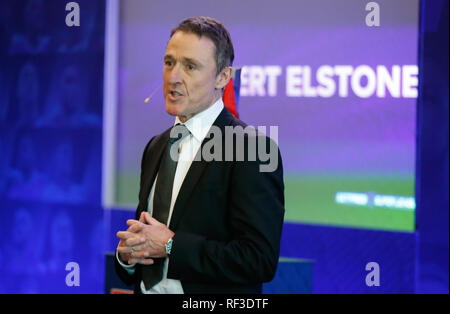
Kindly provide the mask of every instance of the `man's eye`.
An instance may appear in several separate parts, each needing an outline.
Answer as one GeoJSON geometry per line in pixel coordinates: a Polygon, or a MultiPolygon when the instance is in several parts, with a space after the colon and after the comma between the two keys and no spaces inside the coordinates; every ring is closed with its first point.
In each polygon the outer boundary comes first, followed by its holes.
{"type": "Polygon", "coordinates": [[[165,65],[170,66],[174,65],[173,64],[173,62],[171,61],[165,61],[165,65]]]}
{"type": "Polygon", "coordinates": [[[194,70],[196,68],[195,65],[189,65],[187,66],[189,70],[194,70]]]}

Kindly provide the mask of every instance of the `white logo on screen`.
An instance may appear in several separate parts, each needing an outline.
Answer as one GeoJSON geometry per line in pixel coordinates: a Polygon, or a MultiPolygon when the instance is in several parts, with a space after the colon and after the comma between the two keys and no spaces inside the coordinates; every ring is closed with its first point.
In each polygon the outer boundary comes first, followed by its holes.
{"type": "Polygon", "coordinates": [[[78,263],[74,262],[70,262],[66,264],[65,270],[70,272],[66,275],[65,281],[67,286],[70,287],[76,286],[80,286],[80,268],[78,263]]]}
{"type": "Polygon", "coordinates": [[[380,25],[380,7],[378,3],[376,2],[368,2],[365,8],[366,11],[370,11],[366,16],[366,17],[365,21],[367,26],[372,27],[374,26],[379,27],[380,25]]]}
{"type": "Polygon", "coordinates": [[[366,271],[370,271],[366,276],[365,282],[368,287],[379,286],[380,286],[380,267],[378,263],[374,262],[368,262],[365,267],[366,271]]]}
{"type": "Polygon", "coordinates": [[[80,7],[78,3],[76,2],[69,2],[68,4],[67,2],[65,9],[66,11],[70,11],[66,16],[65,22],[68,27],[79,26],[80,26],[80,7]]]}
{"type": "Polygon", "coordinates": [[[240,95],[244,97],[275,97],[279,95],[280,77],[285,79],[285,96],[290,97],[302,97],[311,98],[320,97],[324,98],[337,97],[346,98],[353,94],[360,98],[367,98],[371,97],[384,98],[389,95],[393,98],[418,98],[418,65],[394,65],[390,68],[383,65],[378,65],[374,68],[364,64],[355,67],[351,65],[322,65],[315,69],[308,65],[287,65],[284,77],[282,66],[272,65],[268,66],[252,65],[243,67],[241,74],[241,84],[240,95]]]}

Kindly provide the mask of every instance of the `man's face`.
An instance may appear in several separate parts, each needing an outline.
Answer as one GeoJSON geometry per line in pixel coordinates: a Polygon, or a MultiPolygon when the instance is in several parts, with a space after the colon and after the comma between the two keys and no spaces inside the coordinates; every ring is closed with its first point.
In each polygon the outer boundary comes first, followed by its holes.
{"type": "Polygon", "coordinates": [[[164,66],[163,77],[164,85],[163,89],[166,107],[166,110],[170,115],[179,116],[183,122],[212,105],[221,95],[221,91],[222,83],[216,75],[215,48],[214,43],[208,38],[204,36],[199,37],[195,34],[178,31],[171,38],[166,48],[166,53],[164,59],[164,66]]]}

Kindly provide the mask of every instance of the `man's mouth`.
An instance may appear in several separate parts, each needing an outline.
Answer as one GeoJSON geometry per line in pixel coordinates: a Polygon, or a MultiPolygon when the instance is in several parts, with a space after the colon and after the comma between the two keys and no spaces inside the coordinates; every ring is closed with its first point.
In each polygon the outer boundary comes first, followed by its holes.
{"type": "Polygon", "coordinates": [[[168,100],[172,102],[178,102],[184,95],[181,93],[177,91],[171,90],[173,91],[169,91],[168,96],[168,100]]]}
{"type": "Polygon", "coordinates": [[[176,91],[170,91],[170,95],[172,95],[173,97],[184,96],[182,94],[176,91]]]}

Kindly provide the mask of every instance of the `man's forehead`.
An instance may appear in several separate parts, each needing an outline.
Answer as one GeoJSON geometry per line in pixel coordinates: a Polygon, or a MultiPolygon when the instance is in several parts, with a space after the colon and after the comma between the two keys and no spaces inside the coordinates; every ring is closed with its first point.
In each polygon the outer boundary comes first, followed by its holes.
{"type": "Polygon", "coordinates": [[[193,33],[189,33],[178,31],[170,39],[166,48],[166,52],[165,57],[179,58],[197,60],[204,63],[209,62],[214,60],[215,47],[213,42],[208,37],[204,36],[199,36],[193,33]]]}

